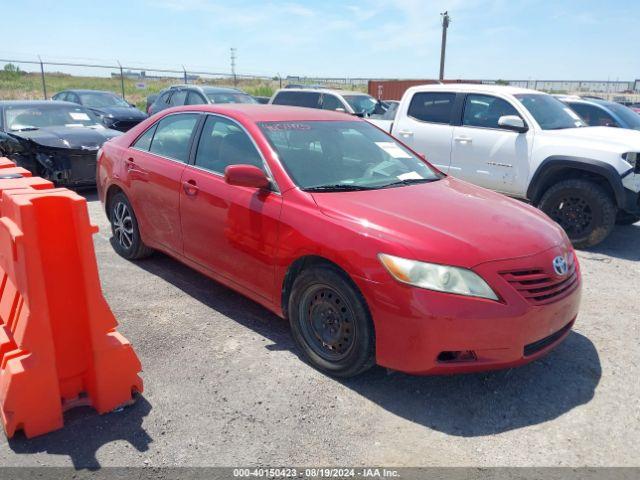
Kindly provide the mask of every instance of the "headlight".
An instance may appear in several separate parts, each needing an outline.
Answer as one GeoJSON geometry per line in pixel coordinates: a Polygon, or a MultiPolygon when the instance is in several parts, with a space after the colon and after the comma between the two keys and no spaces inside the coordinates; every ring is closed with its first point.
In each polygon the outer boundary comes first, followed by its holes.
{"type": "Polygon", "coordinates": [[[497,295],[482,278],[472,271],[462,268],[429,263],[406,259],[385,254],[378,254],[379,259],[392,276],[398,281],[421,288],[443,292],[498,300],[497,295]]]}
{"type": "Polygon", "coordinates": [[[635,152],[627,152],[622,155],[622,158],[627,162],[633,167],[637,166],[638,164],[638,158],[640,154],[635,152]]]}

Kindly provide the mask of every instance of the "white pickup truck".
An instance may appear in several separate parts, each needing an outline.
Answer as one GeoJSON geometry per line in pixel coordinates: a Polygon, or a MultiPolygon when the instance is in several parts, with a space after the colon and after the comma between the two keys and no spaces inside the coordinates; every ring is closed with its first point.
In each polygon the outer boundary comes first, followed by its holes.
{"type": "Polygon", "coordinates": [[[537,91],[506,86],[470,84],[412,86],[403,96],[393,120],[368,119],[370,122],[387,131],[415,150],[425,155],[429,161],[443,171],[466,181],[531,202],[546,213],[563,227],[576,247],[582,248],[596,245],[608,236],[616,223],[629,224],[640,221],[640,132],[609,127],[587,127],[577,114],[554,97],[537,91]]]}

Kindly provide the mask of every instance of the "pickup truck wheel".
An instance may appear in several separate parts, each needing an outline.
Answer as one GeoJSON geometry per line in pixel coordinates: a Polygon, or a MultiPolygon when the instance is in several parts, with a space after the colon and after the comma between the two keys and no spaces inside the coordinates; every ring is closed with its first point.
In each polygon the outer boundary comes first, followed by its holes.
{"type": "Polygon", "coordinates": [[[616,222],[617,225],[631,225],[636,223],[640,221],[640,216],[628,213],[620,210],[617,215],[616,222]]]}
{"type": "Polygon", "coordinates": [[[112,244],[115,251],[123,257],[129,260],[141,259],[147,257],[153,253],[153,250],[146,246],[142,241],[140,234],[136,217],[128,199],[123,192],[118,192],[112,197],[109,207],[109,218],[112,230],[112,244]]]}
{"type": "Polygon", "coordinates": [[[558,183],[550,187],[544,194],[537,206],[552,219],[562,226],[576,248],[586,248],[594,246],[601,242],[610,234],[614,227],[617,213],[617,208],[613,200],[603,187],[592,181],[579,179],[570,179],[558,183]]]}
{"type": "Polygon", "coordinates": [[[289,301],[289,317],[293,339],[305,357],[315,368],[337,377],[352,377],[372,367],[375,363],[374,350],[374,333],[373,326],[365,300],[352,282],[338,269],[327,266],[321,266],[302,271],[294,281],[289,301]]]}

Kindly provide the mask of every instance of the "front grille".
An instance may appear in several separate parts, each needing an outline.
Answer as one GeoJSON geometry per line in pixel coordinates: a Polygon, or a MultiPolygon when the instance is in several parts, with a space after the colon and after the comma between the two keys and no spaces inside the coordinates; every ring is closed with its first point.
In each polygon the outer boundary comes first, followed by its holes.
{"type": "Polygon", "coordinates": [[[523,269],[505,272],[501,273],[504,278],[530,303],[534,305],[543,305],[557,301],[565,297],[575,290],[578,286],[578,275],[576,269],[576,263],[573,258],[573,255],[569,255],[569,269],[566,275],[561,277],[551,275],[541,268],[523,269]]]}
{"type": "Polygon", "coordinates": [[[537,341],[524,346],[524,356],[529,356],[534,354],[542,350],[548,346],[554,343],[568,331],[572,327],[573,321],[572,321],[561,329],[544,338],[537,341]]]}

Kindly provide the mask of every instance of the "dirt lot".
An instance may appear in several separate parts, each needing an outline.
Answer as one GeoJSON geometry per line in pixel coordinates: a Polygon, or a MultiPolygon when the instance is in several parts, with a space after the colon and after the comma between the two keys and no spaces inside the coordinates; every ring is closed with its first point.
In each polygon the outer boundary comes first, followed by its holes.
{"type": "Polygon", "coordinates": [[[90,214],[102,230],[94,238],[105,295],[120,323],[120,329],[133,343],[144,366],[145,395],[133,407],[100,417],[85,409],[68,412],[65,429],[30,441],[19,435],[10,442],[0,438],[0,466],[74,465],[78,467],[125,466],[373,465],[550,466],[636,466],[640,464],[640,224],[617,228],[607,242],[595,250],[580,253],[585,283],[582,310],[574,330],[565,342],[546,358],[519,369],[453,377],[413,377],[377,368],[358,378],[339,382],[315,371],[298,358],[285,323],[257,305],[160,254],[140,263],[130,263],[115,255],[109,243],[109,227],[98,202],[90,195],[90,214]]]}

